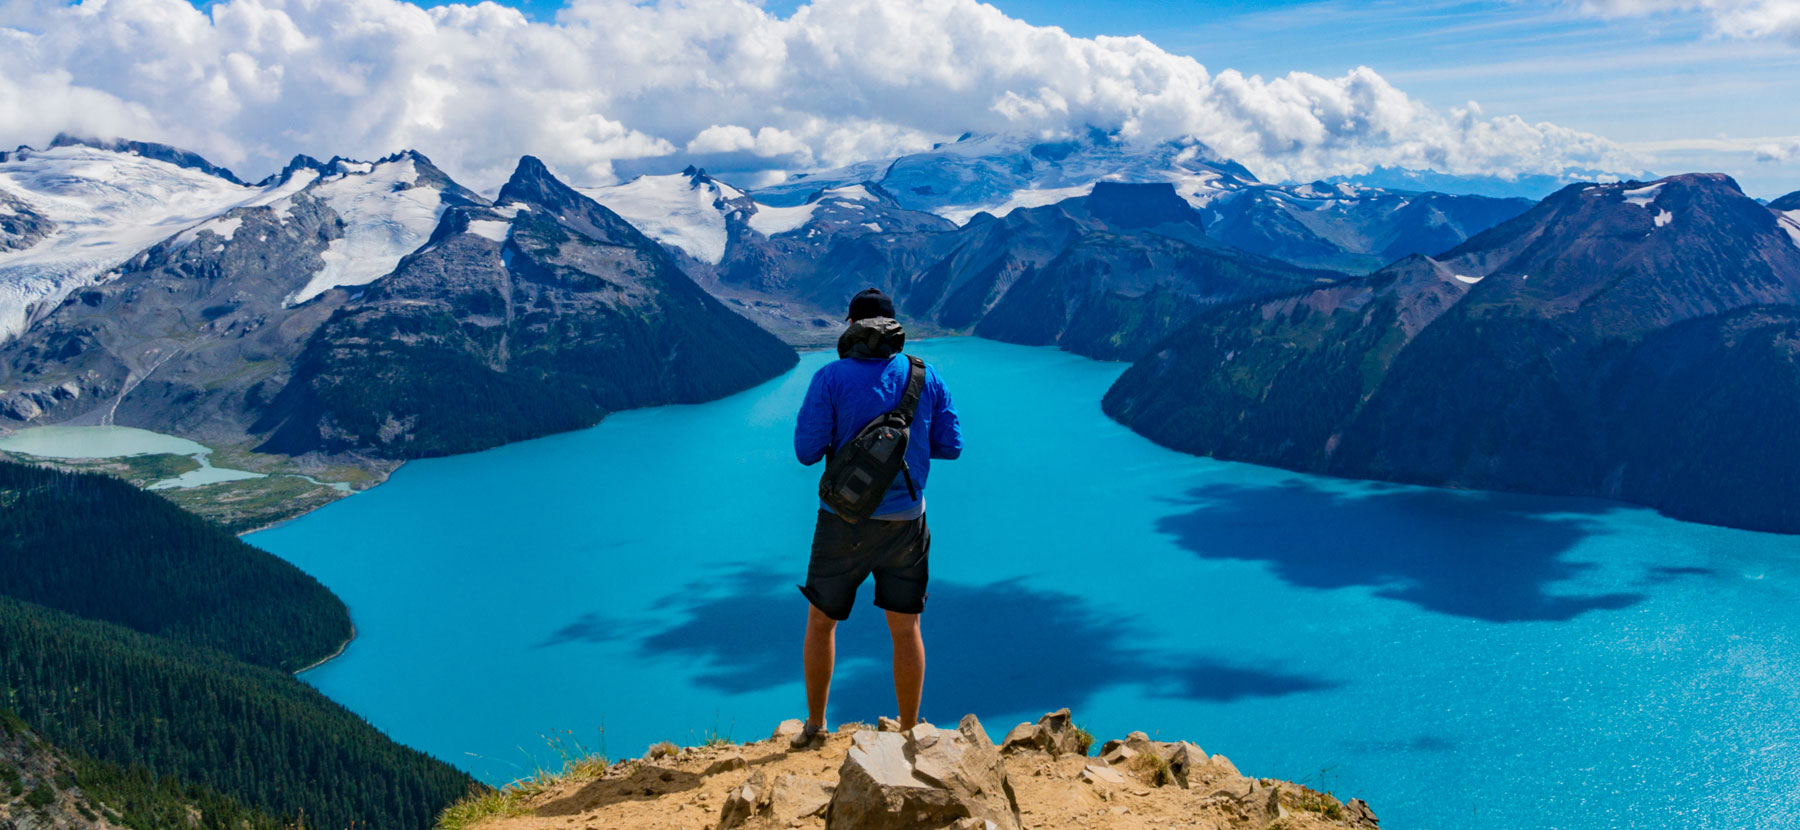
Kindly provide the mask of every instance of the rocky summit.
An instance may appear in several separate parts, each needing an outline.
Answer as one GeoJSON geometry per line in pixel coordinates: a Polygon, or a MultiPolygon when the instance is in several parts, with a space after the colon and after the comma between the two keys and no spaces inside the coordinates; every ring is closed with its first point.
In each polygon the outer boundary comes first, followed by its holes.
{"type": "Polygon", "coordinates": [[[1244,776],[1224,755],[1207,755],[1196,743],[1152,741],[1141,731],[1103,745],[1099,757],[1089,756],[1092,740],[1064,709],[1015,727],[998,746],[973,714],[965,716],[954,729],[923,723],[904,733],[888,718],[876,727],[848,723],[807,749],[790,749],[790,739],[800,731],[800,721],[785,721],[769,739],[744,745],[721,744],[681,749],[663,743],[639,759],[603,766],[574,766],[579,772],[514,788],[488,803],[496,806],[479,817],[452,807],[456,826],[495,830],[534,830],[554,828],[688,828],[692,830],[765,830],[771,828],[823,828],[833,830],[1069,830],[1077,828],[1193,828],[1199,830],[1250,828],[1377,828],[1375,812],[1359,798],[1347,801],[1294,783],[1244,776]]]}

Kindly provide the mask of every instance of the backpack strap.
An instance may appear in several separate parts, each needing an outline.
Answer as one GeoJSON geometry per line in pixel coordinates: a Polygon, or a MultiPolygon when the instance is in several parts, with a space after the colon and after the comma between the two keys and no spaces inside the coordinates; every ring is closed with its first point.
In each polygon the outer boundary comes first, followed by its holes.
{"type": "Polygon", "coordinates": [[[909,426],[912,421],[918,404],[922,396],[925,377],[925,365],[922,359],[913,355],[907,355],[910,366],[908,382],[900,401],[894,410],[909,426]]]}

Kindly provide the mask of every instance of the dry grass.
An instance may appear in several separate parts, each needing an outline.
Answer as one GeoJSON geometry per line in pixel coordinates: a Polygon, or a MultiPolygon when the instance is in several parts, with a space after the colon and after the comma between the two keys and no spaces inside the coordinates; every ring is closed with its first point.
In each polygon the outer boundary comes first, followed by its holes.
{"type": "Polygon", "coordinates": [[[436,826],[440,830],[465,830],[493,818],[521,816],[529,812],[528,802],[534,797],[562,784],[584,782],[602,777],[608,771],[608,762],[604,754],[588,749],[568,731],[560,734],[544,736],[546,743],[561,759],[561,768],[554,770],[540,768],[530,776],[519,779],[498,789],[482,787],[447,807],[440,815],[436,826]]]}
{"type": "Polygon", "coordinates": [[[1152,786],[1161,787],[1176,782],[1168,761],[1153,752],[1142,752],[1128,759],[1125,765],[1128,770],[1141,776],[1152,786]]]}

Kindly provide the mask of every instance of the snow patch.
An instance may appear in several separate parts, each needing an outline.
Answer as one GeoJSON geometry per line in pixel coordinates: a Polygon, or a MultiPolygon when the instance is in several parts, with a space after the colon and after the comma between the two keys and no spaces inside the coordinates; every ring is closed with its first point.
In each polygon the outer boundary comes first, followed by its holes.
{"type": "Polygon", "coordinates": [[[577,188],[580,192],[618,214],[657,242],[683,251],[698,260],[715,265],[722,260],[727,242],[725,214],[716,203],[741,197],[741,192],[716,182],[704,181],[696,184],[685,174],[641,176],[623,184],[596,188],[577,188]]]}
{"type": "Polygon", "coordinates": [[[1788,234],[1796,246],[1800,248],[1800,209],[1778,214],[1778,223],[1788,234]]]}
{"type": "Polygon", "coordinates": [[[1622,191],[1622,196],[1625,202],[1647,208],[1652,203],[1666,183],[1657,183],[1644,187],[1622,191]]]}
{"type": "Polygon", "coordinates": [[[300,305],[333,288],[366,285],[391,272],[403,257],[417,250],[428,240],[446,207],[437,187],[410,187],[417,179],[417,167],[411,157],[374,165],[340,162],[340,169],[367,171],[328,177],[311,192],[325,201],[345,222],[344,236],[332,241],[321,257],[325,264],[305,285],[287,298],[288,305],[300,305]]]}
{"type": "Polygon", "coordinates": [[[754,212],[748,217],[747,222],[751,228],[767,237],[795,230],[805,225],[811,218],[818,203],[787,207],[777,207],[758,203],[754,212]]]}
{"type": "Polygon", "coordinates": [[[1674,218],[1671,212],[1664,210],[1658,210],[1653,219],[1654,225],[1659,228],[1670,224],[1674,218]]]}
{"type": "Polygon", "coordinates": [[[867,223],[862,223],[862,227],[863,227],[875,233],[882,233],[882,227],[877,223],[869,222],[867,223]]]}
{"type": "Polygon", "coordinates": [[[851,201],[858,201],[879,202],[879,199],[862,184],[850,185],[852,186],[830,188],[823,191],[821,199],[833,199],[851,201]]]}
{"type": "Polygon", "coordinates": [[[25,331],[34,313],[54,307],[76,289],[107,279],[110,272],[143,250],[237,207],[250,205],[267,193],[204,172],[140,156],[77,145],[24,153],[0,165],[0,187],[57,224],[54,232],[27,250],[0,253],[0,343],[25,331]]]}
{"type": "Polygon", "coordinates": [[[504,242],[507,238],[512,225],[510,221],[490,220],[471,220],[466,231],[472,234],[498,242],[504,242]]]}
{"type": "Polygon", "coordinates": [[[1003,217],[1015,210],[1039,207],[1091,194],[1093,187],[1093,182],[1076,186],[1048,189],[1028,189],[1014,192],[1003,202],[982,206],[951,208],[938,211],[940,215],[959,225],[964,225],[976,214],[984,211],[996,217],[1003,217]]]}
{"type": "Polygon", "coordinates": [[[1473,285],[1482,281],[1486,276],[1474,276],[1459,274],[1455,274],[1453,278],[1464,283],[1473,285]]]}
{"type": "Polygon", "coordinates": [[[219,236],[221,244],[232,239],[236,231],[242,224],[242,217],[230,217],[210,220],[187,230],[178,235],[173,243],[174,247],[185,247],[198,240],[201,231],[211,231],[219,236]]]}

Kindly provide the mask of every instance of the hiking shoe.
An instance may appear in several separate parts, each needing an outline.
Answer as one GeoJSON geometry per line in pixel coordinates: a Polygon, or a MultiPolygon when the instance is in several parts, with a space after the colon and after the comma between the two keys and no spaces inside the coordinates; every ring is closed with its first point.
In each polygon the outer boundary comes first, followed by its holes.
{"type": "Polygon", "coordinates": [[[802,730],[790,739],[790,750],[803,750],[815,748],[823,745],[825,738],[825,731],[823,726],[808,723],[802,726],[802,730]]]}

